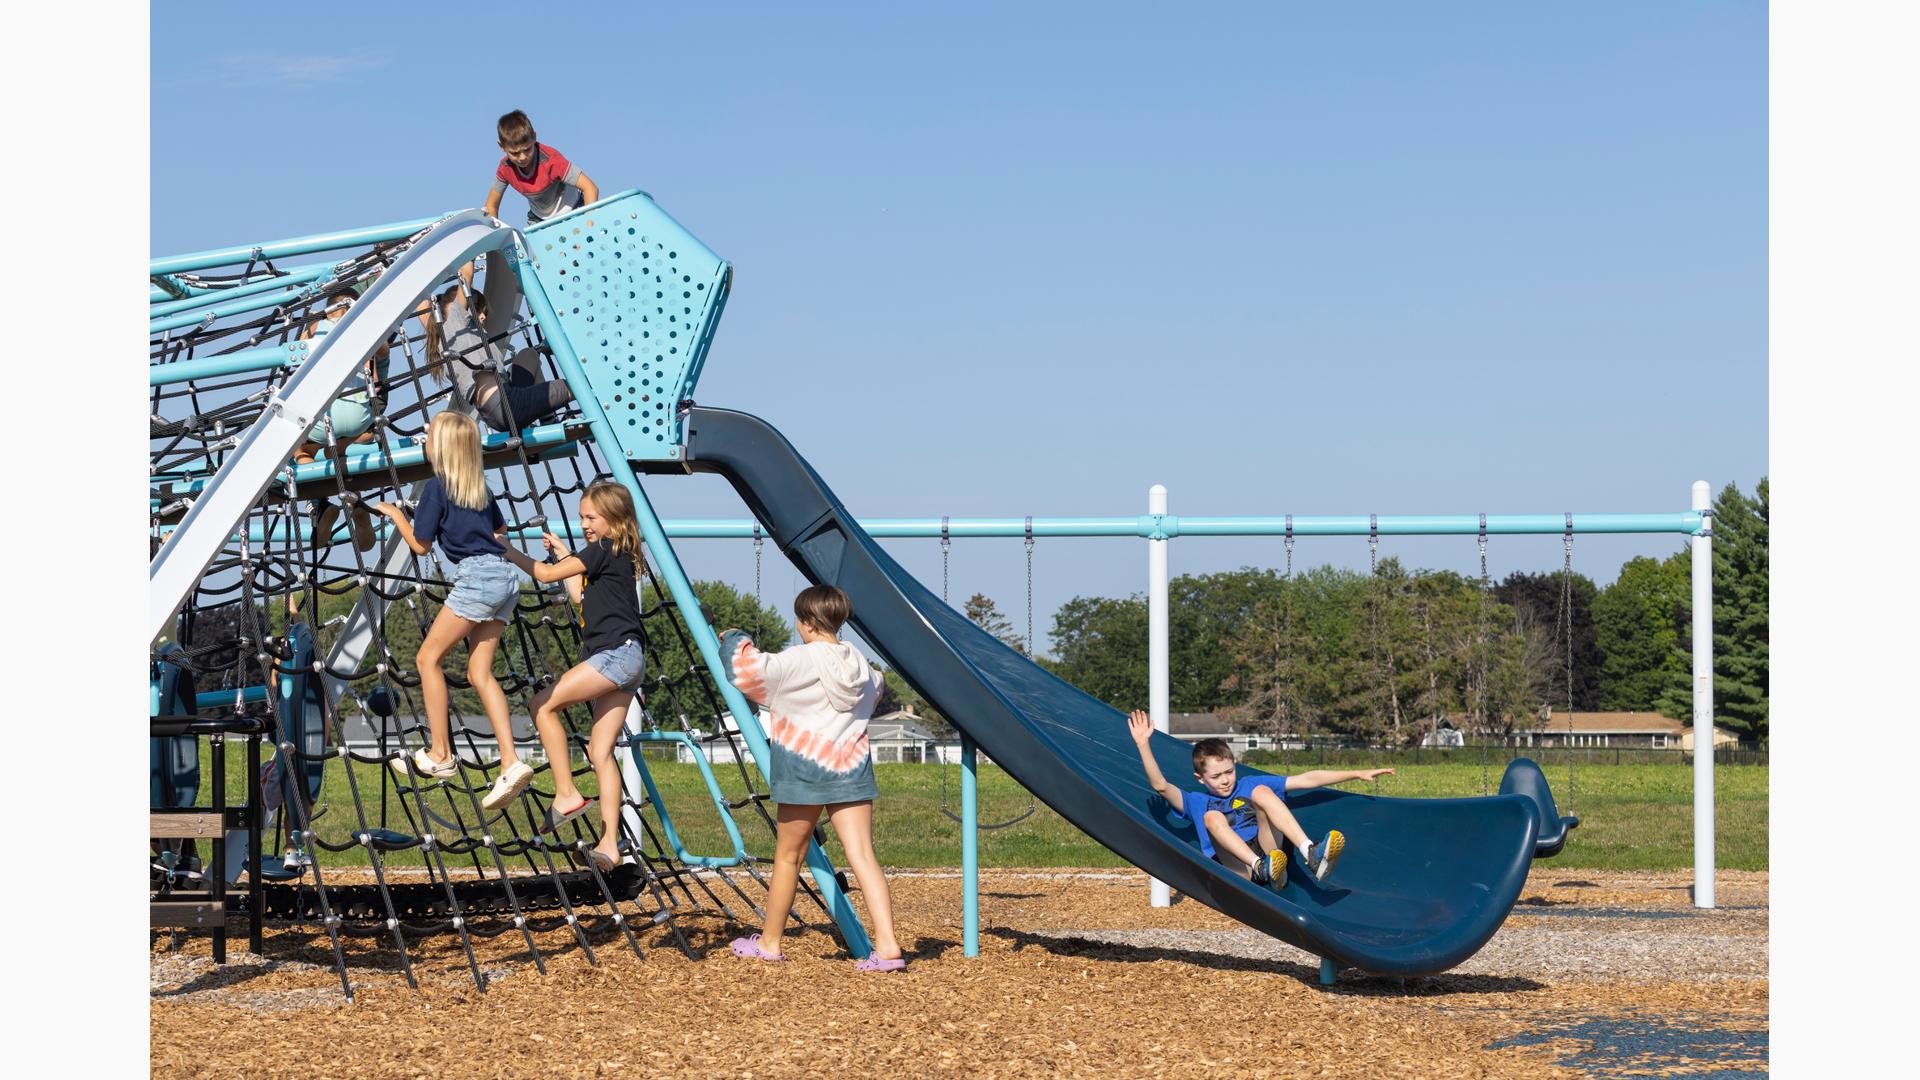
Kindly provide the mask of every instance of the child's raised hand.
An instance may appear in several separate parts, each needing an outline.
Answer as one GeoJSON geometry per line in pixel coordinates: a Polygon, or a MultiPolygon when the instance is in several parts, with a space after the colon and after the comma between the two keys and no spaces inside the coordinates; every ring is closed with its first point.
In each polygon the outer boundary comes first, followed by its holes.
{"type": "Polygon", "coordinates": [[[401,511],[394,504],[387,502],[380,502],[372,505],[371,510],[397,520],[401,519],[401,511]]]}
{"type": "Polygon", "coordinates": [[[1382,775],[1394,775],[1396,771],[1392,768],[1380,768],[1382,769],[1362,770],[1359,771],[1359,778],[1365,780],[1371,781],[1376,779],[1382,775]]]}
{"type": "Polygon", "coordinates": [[[561,538],[549,530],[545,530],[542,537],[546,550],[557,558],[564,558],[570,554],[561,538]]]}
{"type": "Polygon", "coordinates": [[[1148,713],[1136,709],[1128,717],[1129,732],[1136,744],[1143,747],[1148,746],[1153,729],[1148,713]]]}

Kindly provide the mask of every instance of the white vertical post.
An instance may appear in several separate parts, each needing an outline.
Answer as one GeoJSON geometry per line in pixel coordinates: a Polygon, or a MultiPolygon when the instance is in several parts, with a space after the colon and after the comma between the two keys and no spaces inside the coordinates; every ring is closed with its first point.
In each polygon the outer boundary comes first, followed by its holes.
{"type": "MultiPolygon", "coordinates": [[[[1167,539],[1149,538],[1149,712],[1154,729],[1162,733],[1168,732],[1170,690],[1169,669],[1168,564],[1167,539]]],[[[1149,492],[1149,515],[1159,516],[1168,513],[1168,493],[1165,485],[1153,485],[1149,492]]],[[[1151,906],[1159,908],[1169,907],[1171,900],[1168,884],[1157,879],[1151,879],[1151,906]]]]}
{"type": "Polygon", "coordinates": [[[1691,539],[1693,751],[1694,759],[1694,905],[1699,908],[1715,908],[1715,830],[1712,632],[1713,624],[1711,486],[1705,481],[1696,481],[1691,488],[1691,509],[1707,512],[1701,534],[1691,539]]]}

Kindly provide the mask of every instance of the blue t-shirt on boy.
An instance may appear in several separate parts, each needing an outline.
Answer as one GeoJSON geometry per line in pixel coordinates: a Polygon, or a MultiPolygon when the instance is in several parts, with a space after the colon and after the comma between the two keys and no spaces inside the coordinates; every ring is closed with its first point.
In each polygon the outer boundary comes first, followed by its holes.
{"type": "Polygon", "coordinates": [[[1210,858],[1215,856],[1215,847],[1204,823],[1204,815],[1210,811],[1219,811],[1225,816],[1229,825],[1243,840],[1252,841],[1257,835],[1256,811],[1251,801],[1252,792],[1259,787],[1269,787],[1284,800],[1287,777],[1278,775],[1254,775],[1238,777],[1231,794],[1224,796],[1215,795],[1209,791],[1182,790],[1182,813],[1194,822],[1201,852],[1210,858]]]}
{"type": "Polygon", "coordinates": [[[490,497],[484,511],[457,506],[448,498],[441,477],[435,476],[428,480],[417,504],[413,525],[415,537],[422,545],[432,545],[437,539],[443,552],[456,564],[467,557],[485,554],[504,555],[505,547],[494,534],[505,522],[496,503],[490,497]]]}

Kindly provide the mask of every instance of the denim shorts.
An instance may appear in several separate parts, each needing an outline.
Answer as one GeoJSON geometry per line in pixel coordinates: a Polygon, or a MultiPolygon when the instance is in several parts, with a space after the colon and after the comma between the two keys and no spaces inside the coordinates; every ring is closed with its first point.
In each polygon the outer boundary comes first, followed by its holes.
{"type": "Polygon", "coordinates": [[[522,578],[518,570],[500,554],[483,554],[466,557],[455,565],[454,586],[445,603],[445,607],[461,618],[474,622],[510,620],[518,603],[522,578]]]}
{"type": "Polygon", "coordinates": [[[643,648],[637,640],[629,639],[621,645],[596,652],[582,661],[613,683],[619,690],[638,691],[644,678],[646,664],[643,648]]]}

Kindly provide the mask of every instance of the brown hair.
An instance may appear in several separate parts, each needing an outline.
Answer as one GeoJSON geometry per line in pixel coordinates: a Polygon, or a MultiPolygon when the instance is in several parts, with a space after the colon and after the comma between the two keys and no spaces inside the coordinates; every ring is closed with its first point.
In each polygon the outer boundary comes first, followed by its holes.
{"type": "Polygon", "coordinates": [[[535,133],[532,123],[523,111],[516,109],[500,117],[497,123],[498,138],[500,145],[504,147],[535,139],[535,133]]]}
{"type": "Polygon", "coordinates": [[[599,481],[590,485],[581,497],[591,503],[605,521],[614,552],[628,554],[636,560],[636,572],[641,558],[641,541],[637,524],[635,505],[630,492],[624,485],[611,481],[599,481]]]}
{"type": "Polygon", "coordinates": [[[1225,760],[1229,762],[1235,761],[1235,757],[1229,744],[1220,738],[1206,738],[1195,744],[1192,753],[1193,766],[1196,774],[1201,773],[1207,760],[1225,760]]]}
{"type": "Polygon", "coordinates": [[[795,598],[794,611],[797,618],[807,623],[817,631],[828,634],[836,634],[840,628],[852,615],[852,607],[850,599],[844,591],[832,585],[815,585],[804,590],[795,598]]]}

